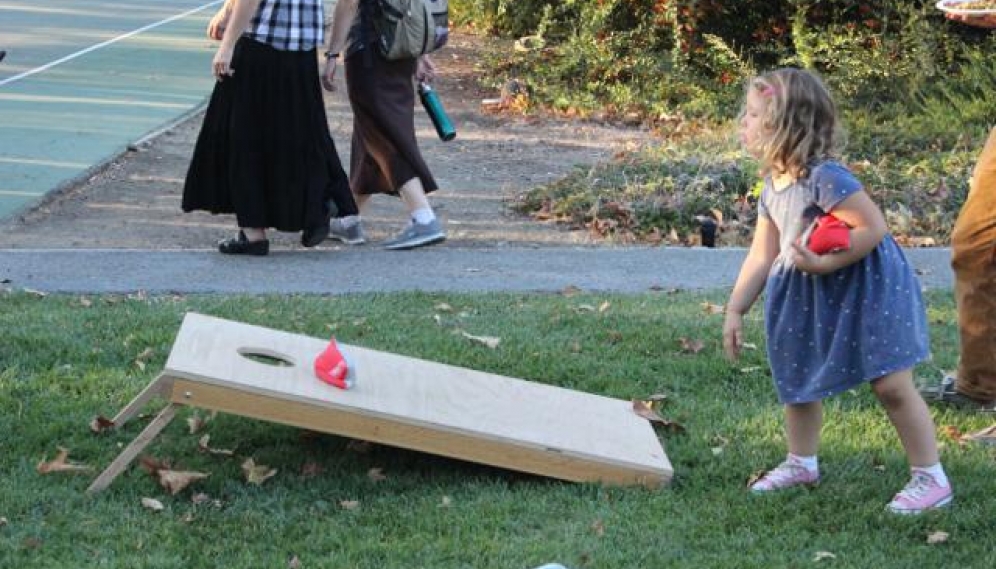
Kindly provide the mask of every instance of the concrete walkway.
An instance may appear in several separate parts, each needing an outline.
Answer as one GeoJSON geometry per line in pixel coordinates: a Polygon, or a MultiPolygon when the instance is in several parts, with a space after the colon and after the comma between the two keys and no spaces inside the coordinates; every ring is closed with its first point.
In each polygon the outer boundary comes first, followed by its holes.
{"type": "MultiPolygon", "coordinates": [[[[746,251],[742,249],[665,248],[538,248],[464,249],[443,245],[420,250],[393,253],[368,245],[363,247],[277,252],[265,258],[228,257],[211,250],[146,251],[142,250],[0,250],[0,282],[3,287],[58,293],[127,293],[141,290],[150,293],[343,294],[375,291],[518,292],[555,292],[573,286],[585,291],[636,293],[655,290],[728,288],[733,284],[746,251]]],[[[949,249],[908,249],[908,254],[925,288],[951,288],[953,281],[949,249]]]]}

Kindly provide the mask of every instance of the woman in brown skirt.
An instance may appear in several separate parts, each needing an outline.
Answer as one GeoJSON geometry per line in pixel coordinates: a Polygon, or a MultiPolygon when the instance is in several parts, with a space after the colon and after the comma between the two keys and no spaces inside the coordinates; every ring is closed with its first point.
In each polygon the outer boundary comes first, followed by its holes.
{"type": "MultiPolygon", "coordinates": [[[[387,61],[378,50],[370,16],[373,0],[338,0],[334,10],[333,23],[322,81],[327,91],[335,90],[333,80],[340,56],[345,62],[348,97],[354,115],[349,179],[352,191],[360,210],[372,194],[399,195],[408,210],[410,221],[402,233],[382,244],[386,249],[407,249],[434,244],[445,240],[446,235],[426,197],[438,187],[417,146],[414,122],[415,94],[413,80],[431,82],[436,69],[428,57],[387,61]]],[[[364,243],[365,239],[359,215],[332,219],[330,237],[354,245],[364,243]]]]}
{"type": "Polygon", "coordinates": [[[204,210],[214,213],[234,213],[240,230],[237,236],[218,243],[219,252],[226,254],[268,255],[269,248],[266,229],[301,233],[301,244],[311,248],[327,238],[331,216],[355,215],[358,211],[328,129],[318,72],[316,49],[323,44],[323,0],[228,0],[208,26],[208,36],[222,41],[211,65],[216,80],[185,182],[182,205],[183,211],[204,210]]]}

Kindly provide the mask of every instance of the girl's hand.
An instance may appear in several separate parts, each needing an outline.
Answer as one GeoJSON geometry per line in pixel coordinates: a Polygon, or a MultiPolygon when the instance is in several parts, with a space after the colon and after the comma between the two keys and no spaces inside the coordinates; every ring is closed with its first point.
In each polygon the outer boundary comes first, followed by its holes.
{"type": "Polygon", "coordinates": [[[233,49],[223,43],[214,56],[212,63],[212,73],[217,81],[221,81],[226,77],[234,75],[234,69],[230,67],[233,54],[233,49]]]}
{"type": "Polygon", "coordinates": [[[428,55],[422,55],[417,59],[416,78],[419,82],[431,83],[435,79],[436,71],[436,67],[433,61],[429,57],[428,55]]]}
{"type": "Polygon", "coordinates": [[[336,87],[334,83],[335,74],[338,64],[338,57],[331,57],[326,59],[320,79],[323,87],[330,92],[336,91],[336,87]]]}
{"type": "Polygon", "coordinates": [[[207,35],[209,39],[221,41],[225,29],[226,28],[231,15],[231,9],[227,2],[216,14],[211,20],[207,28],[207,35]]]}
{"type": "Polygon", "coordinates": [[[742,333],[743,323],[743,318],[741,314],[736,312],[730,311],[728,307],[723,328],[723,343],[724,351],[728,359],[735,362],[738,358],[743,345],[743,337],[742,333]]]}
{"type": "Polygon", "coordinates": [[[818,275],[826,274],[834,271],[839,268],[835,262],[833,253],[825,255],[818,255],[804,246],[798,243],[793,243],[791,257],[793,262],[797,268],[806,273],[818,275]]]}

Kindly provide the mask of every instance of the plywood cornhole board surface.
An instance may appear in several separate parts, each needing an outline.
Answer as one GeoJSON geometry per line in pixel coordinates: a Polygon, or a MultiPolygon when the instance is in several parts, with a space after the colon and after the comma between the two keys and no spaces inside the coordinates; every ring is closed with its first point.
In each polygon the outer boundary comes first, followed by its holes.
{"type": "Polygon", "coordinates": [[[316,379],[312,368],[314,359],[326,346],[328,341],[193,313],[186,314],[163,372],[112,420],[120,427],[156,395],[170,402],[90,486],[89,491],[103,490],[167,425],[182,405],[219,411],[566,480],[657,487],[668,483],[674,471],[649,422],[633,413],[631,402],[339,343],[339,348],[356,369],[357,386],[344,391],[316,379]],[[293,365],[278,366],[260,361],[252,355],[279,359],[293,365]]]}

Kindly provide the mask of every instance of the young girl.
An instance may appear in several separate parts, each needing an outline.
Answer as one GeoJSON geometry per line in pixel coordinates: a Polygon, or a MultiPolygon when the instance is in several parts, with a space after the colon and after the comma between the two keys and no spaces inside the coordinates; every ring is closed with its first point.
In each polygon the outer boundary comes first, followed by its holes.
{"type": "Polygon", "coordinates": [[[744,148],[759,161],[765,176],[755,236],[728,302],[723,332],[724,348],[731,359],[737,358],[742,347],[743,317],[764,289],[767,352],[776,389],[785,408],[788,455],[786,460],[751,485],[752,492],[764,493],[800,485],[815,485],[819,480],[817,452],[822,420],[821,400],[868,382],[896,429],[911,466],[912,478],[886,507],[894,513],[914,514],[949,504],[954,494],[940,463],[932,418],[912,379],[912,367],[929,355],[926,317],[919,284],[896,241],[888,234],[883,215],[851,173],[841,164],[830,159],[837,139],[836,107],[821,80],[811,72],[785,68],[758,77],[749,84],[738,131],[744,148]],[[830,212],[850,227],[847,249],[818,256],[799,239],[817,216],[830,212]]]}

